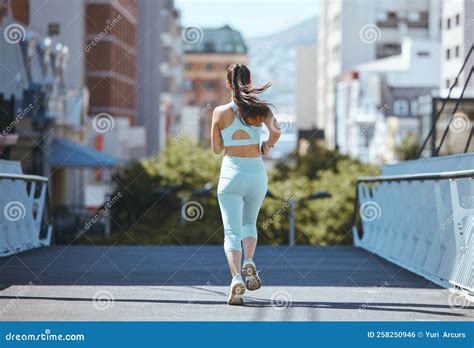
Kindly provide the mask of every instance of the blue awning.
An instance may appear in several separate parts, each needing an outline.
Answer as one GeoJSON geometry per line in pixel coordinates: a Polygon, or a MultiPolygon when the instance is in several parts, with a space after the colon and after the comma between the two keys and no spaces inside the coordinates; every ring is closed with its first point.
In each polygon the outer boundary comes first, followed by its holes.
{"type": "Polygon", "coordinates": [[[53,140],[48,156],[48,161],[51,166],[58,167],[113,167],[118,164],[118,160],[111,156],[101,152],[99,152],[94,149],[66,139],[57,138],[53,140]]]}

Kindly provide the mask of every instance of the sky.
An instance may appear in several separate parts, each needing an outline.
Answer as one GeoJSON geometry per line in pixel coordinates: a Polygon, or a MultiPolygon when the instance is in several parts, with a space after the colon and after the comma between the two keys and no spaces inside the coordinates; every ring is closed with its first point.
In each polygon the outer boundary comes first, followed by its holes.
{"type": "Polygon", "coordinates": [[[252,38],[272,34],[293,25],[315,16],[319,10],[319,0],[313,0],[205,0],[175,0],[175,6],[181,11],[181,22],[182,26],[218,27],[228,24],[235,29],[240,31],[245,38],[252,38]]]}

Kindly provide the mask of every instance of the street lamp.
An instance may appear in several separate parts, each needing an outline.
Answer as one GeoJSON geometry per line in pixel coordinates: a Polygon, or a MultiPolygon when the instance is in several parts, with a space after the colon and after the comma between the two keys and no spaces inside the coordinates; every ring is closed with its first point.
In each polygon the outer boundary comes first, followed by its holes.
{"type": "Polygon", "coordinates": [[[205,184],[203,188],[199,189],[196,189],[192,191],[192,196],[211,196],[212,194],[212,192],[215,187],[216,186],[212,183],[209,182],[205,184]]]}
{"type": "MultiPolygon", "coordinates": [[[[317,191],[303,198],[288,199],[290,208],[289,227],[289,246],[293,246],[295,243],[295,211],[298,203],[303,201],[310,200],[315,200],[319,199],[330,198],[331,194],[325,191],[317,191]]],[[[266,196],[270,198],[278,199],[285,200],[280,197],[276,197],[271,191],[267,191],[266,196]]]]}

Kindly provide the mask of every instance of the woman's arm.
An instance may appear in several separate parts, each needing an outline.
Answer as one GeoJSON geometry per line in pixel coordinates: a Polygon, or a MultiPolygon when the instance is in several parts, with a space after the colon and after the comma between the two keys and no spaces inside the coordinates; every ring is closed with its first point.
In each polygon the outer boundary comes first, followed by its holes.
{"type": "Polygon", "coordinates": [[[262,144],[262,146],[261,151],[263,155],[268,155],[269,152],[272,147],[276,144],[280,137],[281,133],[281,129],[278,123],[271,110],[269,110],[269,112],[267,116],[263,121],[267,127],[269,131],[270,135],[268,140],[262,144]]]}
{"type": "Polygon", "coordinates": [[[224,150],[224,146],[223,141],[218,123],[221,117],[221,111],[216,108],[215,107],[212,117],[211,134],[212,148],[214,152],[214,153],[219,154],[224,150]]]}

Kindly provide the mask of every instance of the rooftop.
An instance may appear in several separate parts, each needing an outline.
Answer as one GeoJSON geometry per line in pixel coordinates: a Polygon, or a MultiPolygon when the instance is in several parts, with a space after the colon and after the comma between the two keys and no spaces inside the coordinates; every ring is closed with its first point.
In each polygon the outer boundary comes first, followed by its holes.
{"type": "Polygon", "coordinates": [[[243,38],[240,32],[233,29],[230,26],[226,25],[219,28],[201,28],[193,27],[183,28],[183,34],[184,48],[185,52],[193,54],[198,53],[230,54],[247,54],[247,47],[243,38]],[[187,34],[189,36],[186,40],[187,34]]]}

